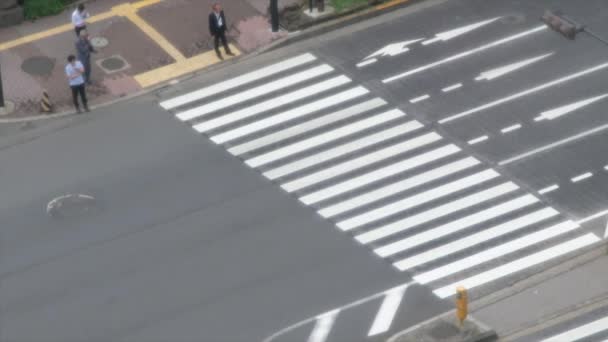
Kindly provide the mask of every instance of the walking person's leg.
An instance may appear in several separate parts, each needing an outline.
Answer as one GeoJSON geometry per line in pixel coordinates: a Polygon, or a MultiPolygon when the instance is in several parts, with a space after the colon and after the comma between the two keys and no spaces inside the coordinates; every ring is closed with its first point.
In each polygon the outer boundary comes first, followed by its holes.
{"type": "Polygon", "coordinates": [[[78,92],[79,94],[78,86],[70,86],[72,94],[73,103],[77,111],[78,112],[80,113],[81,112],[78,100],[78,92]]]}
{"type": "Polygon", "coordinates": [[[222,30],[220,37],[225,50],[226,54],[230,55],[234,55],[230,49],[228,45],[226,35],[225,30],[222,30]]]}
{"type": "Polygon", "coordinates": [[[223,58],[220,51],[219,47],[220,35],[221,35],[220,33],[216,33],[214,36],[214,47],[216,54],[219,59],[223,59],[223,58]]]}
{"type": "Polygon", "coordinates": [[[87,97],[86,98],[86,93],[85,84],[81,84],[83,85],[78,86],[78,91],[80,95],[85,111],[89,112],[87,97]]]}
{"type": "Polygon", "coordinates": [[[91,77],[90,79],[91,71],[91,66],[90,57],[83,59],[83,64],[85,72],[84,73],[84,78],[86,83],[89,84],[91,83],[91,77]]]}

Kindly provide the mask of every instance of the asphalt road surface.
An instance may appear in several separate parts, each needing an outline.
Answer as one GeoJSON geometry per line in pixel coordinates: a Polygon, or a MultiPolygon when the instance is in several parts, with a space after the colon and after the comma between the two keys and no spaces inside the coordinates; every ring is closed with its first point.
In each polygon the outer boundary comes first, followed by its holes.
{"type": "MultiPolygon", "coordinates": [[[[490,293],[600,242],[606,222],[584,220],[608,208],[606,140],[608,125],[604,112],[608,90],[602,81],[608,71],[607,47],[582,34],[574,43],[545,28],[537,19],[548,4],[541,1],[430,1],[211,73],[156,96],[141,97],[75,120],[65,128],[0,152],[2,239],[0,282],[2,293],[2,341],[257,341],[303,319],[305,323],[276,336],[276,341],[352,341],[382,338],[446,310],[457,284],[467,285],[474,297],[490,293]],[[52,220],[43,212],[48,200],[67,193],[91,194],[97,198],[100,212],[80,219],[52,220]],[[381,293],[353,310],[338,309],[350,301],[381,293]]],[[[602,1],[594,0],[578,7],[573,0],[550,2],[599,31],[608,33],[601,14],[602,1]]]]}

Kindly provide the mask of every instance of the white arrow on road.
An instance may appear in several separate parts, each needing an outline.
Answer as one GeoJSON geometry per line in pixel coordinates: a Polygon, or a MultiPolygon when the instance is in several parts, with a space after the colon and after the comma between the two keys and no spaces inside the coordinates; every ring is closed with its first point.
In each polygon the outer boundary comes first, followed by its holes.
{"type": "Polygon", "coordinates": [[[474,30],[491,23],[501,18],[501,17],[494,18],[472,24],[443,32],[436,34],[434,38],[422,42],[423,45],[428,45],[434,43],[438,41],[447,41],[454,38],[467,33],[474,30]]]}
{"type": "Polygon", "coordinates": [[[543,112],[537,117],[534,119],[535,121],[548,120],[552,120],[561,116],[565,115],[583,107],[584,107],[608,97],[608,93],[586,99],[562,106],[543,112]]]}
{"type": "Polygon", "coordinates": [[[534,57],[524,60],[507,65],[503,66],[480,73],[480,75],[474,79],[477,81],[486,80],[491,80],[512,72],[536,62],[541,60],[553,54],[553,52],[542,55],[534,57]]]}
{"type": "Polygon", "coordinates": [[[424,39],[425,38],[416,39],[390,44],[375,52],[363,59],[363,61],[357,64],[357,67],[361,67],[377,62],[377,57],[384,56],[389,56],[393,57],[406,52],[410,50],[407,46],[408,46],[424,39]]]}

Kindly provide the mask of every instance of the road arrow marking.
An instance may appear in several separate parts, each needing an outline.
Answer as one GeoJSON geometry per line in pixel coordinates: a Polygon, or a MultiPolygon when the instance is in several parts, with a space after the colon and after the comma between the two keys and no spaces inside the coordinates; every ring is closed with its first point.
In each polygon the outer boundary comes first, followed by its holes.
{"type": "Polygon", "coordinates": [[[491,23],[501,18],[502,17],[498,17],[472,24],[462,27],[450,30],[436,34],[434,38],[422,42],[423,45],[428,45],[434,43],[438,41],[447,41],[454,38],[467,33],[474,30],[491,23]]]}
{"type": "Polygon", "coordinates": [[[360,68],[367,65],[372,64],[378,61],[376,57],[385,56],[389,56],[393,57],[406,52],[410,50],[407,46],[408,46],[424,39],[425,38],[420,38],[407,41],[390,44],[377,51],[366,57],[356,66],[360,68]]]}
{"type": "Polygon", "coordinates": [[[534,57],[521,61],[511,64],[483,72],[479,76],[475,78],[476,81],[487,80],[491,80],[524,67],[531,64],[543,59],[553,54],[553,52],[546,54],[540,56],[534,57]]]}
{"type": "Polygon", "coordinates": [[[576,110],[608,97],[608,93],[590,98],[579,101],[556,108],[543,112],[537,117],[534,119],[535,121],[548,120],[552,120],[559,117],[572,112],[576,110]]]}

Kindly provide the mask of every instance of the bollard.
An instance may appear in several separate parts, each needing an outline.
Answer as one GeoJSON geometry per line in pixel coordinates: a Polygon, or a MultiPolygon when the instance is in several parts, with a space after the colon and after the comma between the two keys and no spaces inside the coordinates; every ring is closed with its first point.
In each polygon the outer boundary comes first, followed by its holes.
{"type": "Polygon", "coordinates": [[[456,303],[456,315],[460,322],[460,326],[462,327],[464,322],[467,317],[468,313],[468,296],[466,288],[462,286],[457,286],[456,303]]]}
{"type": "Polygon", "coordinates": [[[43,92],[43,96],[40,102],[41,110],[41,112],[47,113],[51,113],[53,110],[53,106],[50,100],[50,98],[46,90],[44,91],[43,92]]]}

